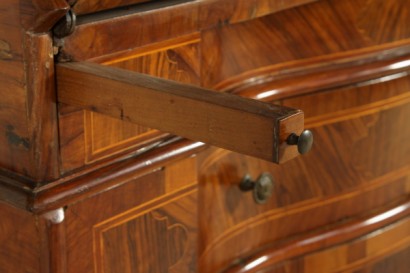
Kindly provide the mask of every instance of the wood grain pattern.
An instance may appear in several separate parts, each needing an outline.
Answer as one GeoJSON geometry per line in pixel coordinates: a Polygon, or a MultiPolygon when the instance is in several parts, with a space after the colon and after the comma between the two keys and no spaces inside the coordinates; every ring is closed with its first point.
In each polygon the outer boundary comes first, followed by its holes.
{"type": "MultiPolygon", "coordinates": [[[[117,216],[126,211],[131,210],[136,207],[141,207],[146,203],[164,194],[163,183],[163,172],[157,172],[141,177],[139,180],[132,177],[127,178],[128,183],[121,185],[123,186],[116,187],[102,195],[96,195],[90,199],[81,201],[69,208],[66,212],[67,255],[67,263],[71,266],[67,268],[68,273],[83,272],[92,272],[97,267],[104,265],[104,261],[100,260],[101,252],[96,250],[100,247],[95,240],[99,239],[99,234],[96,239],[93,234],[93,226],[99,223],[103,224],[105,220],[117,216]]],[[[118,259],[120,263],[122,259],[118,259]]]]}
{"type": "Polygon", "coordinates": [[[63,174],[69,171],[79,167],[84,166],[86,157],[85,140],[84,131],[86,115],[82,109],[78,108],[69,107],[63,104],[59,104],[58,112],[59,124],[60,145],[61,163],[61,169],[63,174]]]}
{"type": "MultiPolygon", "coordinates": [[[[364,13],[369,15],[367,9],[375,10],[371,7],[377,6],[377,2],[355,1],[335,4],[331,1],[320,2],[295,8],[239,24],[229,26],[228,22],[237,22],[247,11],[254,10],[256,15],[260,11],[272,9],[282,10],[278,2],[264,4],[251,1],[234,5],[228,1],[221,7],[207,15],[207,8],[214,10],[212,2],[203,2],[203,9],[200,13],[202,20],[211,21],[215,18],[235,14],[220,27],[203,32],[200,39],[193,34],[181,36],[193,38],[176,38],[182,43],[197,39],[198,43],[193,51],[186,47],[181,55],[179,48],[171,49],[184,59],[177,65],[188,63],[184,67],[192,70],[195,77],[200,70],[203,85],[221,90],[235,92],[242,95],[269,101],[305,93],[332,88],[354,82],[359,82],[403,71],[399,76],[404,76],[409,52],[408,40],[406,40],[407,26],[402,20],[394,21],[388,17],[386,26],[379,29],[380,33],[385,33],[395,29],[400,29],[398,36],[390,37],[389,41],[373,41],[367,35],[366,28],[358,18],[364,13]],[[189,52],[200,52],[202,56],[202,69],[197,68],[200,62],[190,62],[189,52]],[[310,21],[312,26],[307,32],[299,33],[298,29],[306,28],[305,21],[310,21]],[[327,22],[328,18],[336,18],[339,13],[347,14],[345,18],[327,22]],[[307,39],[310,47],[299,48],[307,39]],[[211,80],[212,73],[219,74],[218,79],[211,80]],[[323,25],[327,26],[324,34],[319,29],[323,25]],[[320,10],[321,15],[316,17],[316,10],[320,10]]],[[[141,47],[133,47],[133,42],[123,38],[104,40],[107,36],[101,32],[105,27],[93,35],[93,46],[80,59],[90,58],[94,61],[169,78],[168,67],[155,65],[159,60],[170,55],[158,49],[170,47],[167,41],[155,40],[154,46],[144,41],[141,47]],[[129,44],[116,44],[115,49],[105,50],[109,47],[107,43],[125,43],[129,44]],[[135,54],[138,58],[129,58],[135,54]],[[154,53],[146,54],[154,49],[154,53]]],[[[97,25],[106,21],[111,27],[122,20],[132,20],[136,15],[129,11],[128,15],[116,18],[86,17],[81,25],[90,31],[97,25]]],[[[73,164],[67,165],[66,171],[79,166],[83,166],[83,151],[73,152],[69,145],[62,145],[63,149],[69,154],[73,164]]],[[[72,41],[78,40],[83,45],[82,37],[67,38],[63,53],[72,41]]],[[[390,9],[396,9],[400,6],[406,10],[406,4],[399,1],[390,5],[390,9]]],[[[139,16],[153,16],[157,13],[152,10],[139,16]]],[[[178,80],[186,80],[175,74],[171,79],[178,80]]],[[[111,154],[117,148],[113,147],[104,156],[111,154]]],[[[73,54],[80,54],[81,48],[77,48],[73,54]]],[[[180,6],[187,8],[192,2],[180,6]]],[[[119,31],[108,36],[116,35],[121,36],[119,31]]],[[[92,161],[98,157],[88,156],[92,161]]],[[[121,122],[117,121],[118,127],[122,127],[121,122]]],[[[82,118],[78,114],[74,120],[82,118]]],[[[149,19],[143,22],[150,25],[149,19]]],[[[117,150],[124,150],[120,145],[117,150]]],[[[68,137],[67,140],[80,138],[76,138],[68,137]]]]}
{"type": "Polygon", "coordinates": [[[54,163],[57,159],[57,150],[58,144],[56,126],[55,94],[53,78],[53,52],[51,38],[47,35],[37,35],[24,33],[29,29],[26,23],[30,26],[36,26],[32,21],[35,17],[31,9],[32,5],[36,3],[40,7],[49,8],[53,14],[55,9],[59,10],[61,1],[52,1],[47,4],[40,4],[29,1],[14,1],[10,0],[0,2],[0,74],[2,81],[0,88],[1,101],[0,124],[3,132],[0,136],[0,151],[2,155],[0,159],[0,166],[4,169],[17,173],[33,180],[32,185],[57,178],[58,168],[54,163]]]}
{"type": "Polygon", "coordinates": [[[102,10],[119,7],[135,4],[147,2],[151,1],[153,0],[97,0],[76,0],[73,9],[77,14],[81,14],[90,13],[102,10]]]}
{"type": "MultiPolygon", "coordinates": [[[[143,126],[126,122],[104,115],[60,104],[59,110],[60,146],[62,157],[62,169],[65,174],[72,170],[109,157],[122,155],[137,150],[144,149],[168,136],[167,133],[156,131],[143,126]],[[73,124],[77,124],[76,129],[73,131],[73,124]]],[[[91,61],[107,65],[122,68],[137,72],[192,84],[199,84],[199,35],[195,34],[178,38],[125,52],[115,52],[102,58],[95,59],[91,61]]]]}
{"type": "MultiPolygon", "coordinates": [[[[299,70],[298,65],[312,65],[311,69],[319,69],[323,65],[328,67],[322,68],[324,73],[333,67],[341,66],[339,56],[344,53],[350,52],[351,56],[358,53],[364,49],[376,51],[378,47],[386,48],[391,43],[402,42],[403,46],[409,44],[410,31],[403,15],[383,17],[383,25],[373,29],[374,35],[383,35],[389,33],[384,40],[374,39],[368,36],[368,29],[379,15],[376,10],[379,10],[379,1],[358,0],[360,1],[346,0],[348,1],[321,1],[272,14],[258,19],[208,30],[202,33],[203,53],[202,85],[208,87],[236,82],[239,86],[243,83],[250,85],[261,85],[266,81],[274,82],[271,86],[266,86],[266,92],[287,87],[295,76],[291,76],[288,82],[281,87],[280,80],[275,87],[275,81],[290,72],[299,72],[298,77],[305,76],[304,69],[299,70]],[[267,75],[263,75],[269,66],[272,70],[267,75]]],[[[410,7],[409,1],[398,0],[389,2],[389,12],[401,10],[405,14],[410,7]]],[[[332,80],[334,75],[316,80],[323,83],[327,80],[332,80]]],[[[357,60],[357,64],[363,64],[362,60],[357,60]]],[[[383,58],[381,54],[376,55],[383,58]]]]}
{"type": "Polygon", "coordinates": [[[55,84],[53,75],[55,74],[52,41],[48,35],[29,35],[26,36],[25,60],[26,60],[27,105],[28,133],[30,137],[28,143],[30,152],[31,168],[30,174],[37,180],[42,182],[54,179],[60,175],[59,166],[55,164],[59,159],[58,149],[59,145],[57,122],[56,117],[57,117],[55,84]]]}
{"type": "Polygon", "coordinates": [[[213,27],[246,21],[288,9],[289,9],[321,0],[290,0],[286,1],[270,0],[228,0],[221,3],[217,0],[208,0],[200,1],[200,21],[201,29],[207,29],[213,27]]]}
{"type": "MultiPolygon", "coordinates": [[[[408,234],[409,222],[410,203],[408,202],[371,218],[363,219],[357,222],[353,223],[303,238],[299,238],[292,242],[281,246],[276,246],[264,250],[250,258],[246,258],[239,264],[234,265],[225,271],[230,273],[237,272],[277,272],[278,268],[282,268],[285,260],[292,260],[292,265],[301,265],[297,272],[320,272],[324,273],[337,272],[354,272],[358,269],[381,260],[386,256],[390,256],[410,246],[410,239],[408,234]],[[384,229],[383,232],[373,231],[380,228],[384,229]],[[306,256],[302,258],[293,258],[298,256],[306,256]],[[386,244],[387,240],[391,244],[386,244]]],[[[401,261],[396,268],[405,268],[405,262],[401,261]]]]}
{"type": "Polygon", "coordinates": [[[71,35],[63,39],[64,46],[61,50],[59,59],[68,60],[82,61],[97,57],[138,47],[171,39],[177,37],[191,34],[198,31],[198,11],[196,2],[189,2],[184,4],[162,9],[145,10],[138,12],[138,8],[135,10],[122,10],[112,13],[113,12],[87,16],[80,20],[75,32],[71,35]],[[123,35],[128,33],[137,33],[137,35],[123,35]]]}
{"type": "Polygon", "coordinates": [[[334,113],[345,111],[349,111],[349,109],[356,108],[365,107],[372,104],[377,103],[381,104],[394,98],[403,99],[410,93],[410,76],[399,74],[399,78],[392,74],[392,77],[388,77],[365,82],[360,84],[350,86],[346,86],[335,90],[318,92],[314,94],[310,94],[293,98],[285,98],[282,103],[291,107],[298,107],[303,108],[306,118],[319,118],[324,115],[334,113]],[[350,100],[343,101],[346,96],[350,100]],[[316,103],[321,107],[315,107],[314,103],[316,103]]]}
{"type": "Polygon", "coordinates": [[[58,86],[59,90],[58,100],[63,103],[80,106],[90,110],[106,114],[116,118],[151,127],[185,137],[257,157],[270,161],[278,163],[291,159],[298,155],[297,150],[293,147],[286,144],[290,130],[299,135],[303,130],[303,113],[297,110],[280,107],[223,93],[219,93],[195,87],[149,77],[123,70],[109,68],[89,63],[59,64],[57,72],[58,86]]]}
{"type": "Polygon", "coordinates": [[[178,138],[175,138],[159,145],[156,149],[149,150],[137,156],[131,156],[124,160],[122,157],[119,161],[101,162],[86,169],[74,173],[58,180],[53,183],[36,188],[34,192],[36,198],[31,198],[28,207],[33,212],[38,213],[59,208],[68,204],[72,204],[89,197],[103,193],[108,188],[112,189],[121,185],[134,178],[137,178],[150,173],[154,170],[161,169],[164,165],[173,163],[182,160],[199,152],[205,148],[203,143],[199,142],[194,142],[178,138]]]}
{"type": "Polygon", "coordinates": [[[123,121],[93,112],[85,111],[79,107],[75,108],[68,105],[60,104],[59,113],[60,146],[62,159],[61,164],[62,173],[65,174],[85,166],[111,158],[114,156],[121,157],[129,157],[129,154],[140,153],[151,148],[160,142],[166,141],[170,134],[153,130],[146,127],[123,121]]]}
{"type": "MultiPolygon", "coordinates": [[[[127,51],[127,55],[121,55],[121,51],[108,56],[103,59],[93,60],[107,65],[141,73],[191,84],[199,84],[199,38],[197,34],[192,36],[184,37],[163,43],[159,43],[132,51],[127,51]]],[[[87,146],[95,146],[95,150],[101,149],[105,150],[109,147],[105,154],[110,154],[120,149],[120,145],[129,149],[137,143],[141,146],[144,139],[159,139],[159,137],[164,137],[165,133],[153,130],[146,127],[125,122],[94,113],[88,112],[85,116],[92,117],[93,124],[87,117],[85,121],[86,137],[87,146]],[[107,126],[112,126],[113,135],[106,134],[107,126]],[[86,136],[95,135],[91,140],[86,136]]],[[[98,158],[101,156],[90,156],[95,153],[90,152],[88,158],[98,158]]]]}
{"type": "Polygon", "coordinates": [[[145,147],[162,139],[167,136],[167,134],[141,126],[133,124],[129,122],[125,122],[96,113],[95,112],[85,111],[84,129],[85,145],[85,149],[86,153],[85,158],[85,163],[88,164],[97,160],[102,159],[115,153],[119,153],[125,150],[138,150],[139,147],[145,147]]]}
{"type": "Polygon", "coordinates": [[[18,1],[0,1],[0,45],[1,43],[0,73],[2,80],[0,87],[1,102],[0,115],[0,125],[4,133],[0,134],[0,153],[3,155],[0,159],[0,164],[2,168],[21,173],[30,173],[30,160],[30,153],[27,146],[29,146],[29,136],[27,130],[28,123],[26,119],[26,113],[25,109],[27,101],[25,88],[24,87],[25,78],[23,58],[23,46],[24,36],[19,20],[20,13],[18,1]]]}
{"type": "Polygon", "coordinates": [[[36,221],[35,217],[27,212],[12,207],[0,201],[1,218],[0,223],[0,242],[1,246],[0,251],[0,272],[16,272],[20,273],[27,272],[40,272],[41,267],[40,263],[41,249],[37,240],[33,240],[33,238],[38,238],[39,236],[35,223],[36,221]]]}
{"type": "MultiPolygon", "coordinates": [[[[398,58],[403,57],[409,54],[410,48],[408,39],[403,40],[384,44],[377,46],[366,47],[333,54],[325,55],[299,60],[292,62],[279,63],[261,67],[254,70],[247,71],[222,81],[215,86],[216,89],[220,89],[225,91],[240,92],[244,89],[250,89],[253,84],[258,91],[261,87],[259,85],[275,81],[280,81],[287,78],[304,76],[327,71],[339,70],[348,72],[346,68],[372,64],[377,68],[383,71],[389,71],[389,67],[383,66],[383,62],[398,58]]],[[[348,77],[354,79],[354,74],[348,77]]]]}
{"type": "MultiPolygon", "coordinates": [[[[284,98],[302,95],[308,93],[331,89],[340,86],[358,84],[363,85],[368,84],[372,84],[374,79],[385,80],[392,78],[398,78],[408,76],[410,65],[410,55],[406,55],[398,58],[383,60],[378,56],[382,54],[385,58],[388,53],[385,51],[380,51],[374,55],[375,61],[368,64],[362,64],[367,61],[361,55],[359,66],[351,62],[348,66],[342,63],[343,67],[339,68],[332,64],[332,68],[328,69],[324,66],[317,70],[317,66],[310,71],[307,66],[303,72],[299,70],[300,66],[294,71],[287,74],[281,71],[278,76],[278,66],[271,67],[274,71],[269,70],[262,72],[260,76],[242,75],[233,78],[228,81],[233,84],[230,86],[225,86],[226,83],[218,84],[218,88],[224,86],[223,90],[243,96],[265,101],[272,101],[284,98]],[[299,81],[293,81],[296,76],[299,81]]],[[[338,62],[333,57],[331,62],[338,62]]]]}
{"type": "Polygon", "coordinates": [[[197,162],[196,157],[189,157],[191,158],[184,159],[172,164],[168,165],[165,171],[165,188],[167,193],[171,193],[185,187],[189,186],[193,181],[197,181],[197,162]]]}
{"type": "Polygon", "coordinates": [[[143,273],[148,271],[167,272],[192,272],[196,267],[196,209],[195,194],[192,192],[188,198],[184,196],[179,197],[178,201],[163,206],[159,208],[141,215],[137,215],[133,216],[117,226],[109,226],[110,223],[106,223],[102,231],[99,226],[95,228],[96,245],[101,245],[99,261],[103,263],[100,268],[101,272],[127,272],[143,273]],[[118,253],[123,253],[121,259],[117,258],[118,253]]]}
{"type": "MultiPolygon", "coordinates": [[[[406,248],[408,249],[403,249],[384,257],[384,259],[371,260],[357,268],[350,270],[342,270],[336,272],[347,273],[382,273],[389,272],[406,273],[407,269],[410,265],[409,264],[408,256],[410,253],[410,248],[406,248]]],[[[304,272],[304,263],[303,259],[294,259],[282,263],[272,267],[266,268],[261,272],[278,273],[285,273],[304,272]]],[[[361,249],[358,247],[366,241],[362,240],[351,246],[348,244],[347,248],[353,248],[361,249]]]]}
{"type": "MultiPolygon", "coordinates": [[[[311,2],[316,0],[295,0],[283,2],[284,1],[254,0],[251,1],[247,0],[230,0],[226,1],[222,4],[214,0],[203,0],[198,3],[191,3],[196,7],[200,7],[205,13],[201,16],[201,20],[208,23],[218,24],[218,22],[223,22],[228,20],[234,22],[241,20],[251,19],[258,16],[262,16],[275,11],[311,2]],[[218,7],[218,13],[212,13],[211,11],[218,7]]],[[[74,0],[76,3],[73,8],[77,14],[85,14],[108,9],[115,8],[153,1],[152,5],[148,3],[148,7],[153,6],[158,8],[159,4],[152,0],[113,0],[107,1],[87,0],[74,0]]],[[[169,5],[180,4],[186,2],[191,2],[188,0],[183,1],[173,0],[167,0],[162,4],[169,5]]]]}
{"type": "Polygon", "coordinates": [[[92,60],[94,62],[96,61],[102,64],[150,75],[173,80],[184,83],[200,84],[200,65],[199,61],[200,55],[200,44],[199,35],[195,34],[174,39],[137,49],[129,50],[122,56],[120,52],[92,60]]]}
{"type": "MultiPolygon", "coordinates": [[[[207,0],[203,1],[189,1],[182,3],[178,1],[161,1],[166,4],[174,2],[178,4],[160,9],[155,1],[149,4],[126,9],[121,9],[114,12],[85,16],[71,36],[64,38],[64,47],[61,53],[62,59],[82,61],[119,51],[125,50],[190,34],[209,28],[229,23],[234,23],[247,20],[315,1],[316,0],[294,0],[290,1],[266,0],[227,0],[222,4],[215,0],[207,0]],[[123,35],[131,32],[138,33],[138,35],[123,35]]],[[[98,8],[103,8],[104,3],[98,8]]]]}
{"type": "Polygon", "coordinates": [[[186,176],[178,176],[179,170],[174,168],[168,170],[166,165],[164,170],[155,172],[137,179],[132,179],[127,183],[103,194],[97,195],[88,200],[83,201],[71,206],[67,211],[67,233],[69,273],[89,271],[102,272],[146,272],[153,269],[159,272],[197,272],[196,257],[197,237],[197,197],[195,169],[185,169],[186,176]],[[176,190],[168,191],[169,186],[176,190]],[[187,186],[178,187],[182,183],[187,186]],[[100,211],[96,214],[92,211],[100,211]]]}
{"type": "MultiPolygon", "coordinates": [[[[45,231],[47,235],[47,247],[45,253],[48,256],[41,259],[48,261],[47,269],[52,273],[67,273],[67,254],[66,231],[66,225],[64,220],[60,223],[56,223],[47,219],[42,220],[46,226],[45,231]]],[[[54,213],[52,210],[49,214],[50,213],[54,213]]]]}
{"type": "Polygon", "coordinates": [[[403,0],[399,1],[391,1],[373,0],[363,9],[358,20],[359,28],[373,41],[377,43],[385,43],[394,40],[404,39],[409,37],[410,29],[408,25],[408,15],[410,11],[410,4],[406,1],[403,0]],[[382,18],[382,20],[377,20],[382,18]],[[388,18],[395,18],[391,19],[388,18]]]}
{"type": "MultiPolygon", "coordinates": [[[[409,266],[410,129],[407,125],[410,114],[410,25],[408,19],[410,4],[409,0],[287,0],[254,0],[148,1],[134,6],[139,0],[86,1],[82,0],[2,0],[0,4],[0,189],[0,272],[26,273],[137,272],[215,273],[234,265],[238,270],[283,273],[407,273],[409,266]],[[59,104],[59,117],[56,112],[54,53],[53,42],[60,47],[59,61],[76,60],[99,63],[129,70],[126,74],[133,75],[138,72],[225,91],[234,92],[275,103],[274,108],[283,106],[306,110],[306,123],[315,133],[315,143],[311,153],[278,166],[262,160],[216,148],[205,149],[205,144],[163,134],[147,136],[142,141],[133,135],[149,130],[65,104],[59,104]],[[239,191],[238,183],[246,173],[255,178],[262,172],[270,172],[276,180],[272,197],[264,206],[255,204],[251,194],[239,191]],[[52,40],[50,29],[67,10],[70,4],[81,14],[75,33],[61,40],[52,40]],[[66,221],[54,226],[38,215],[62,207],[66,209],[66,221]],[[266,259],[259,268],[248,266],[262,257],[266,259]]],[[[282,140],[296,128],[279,123],[282,140]]],[[[302,128],[300,116],[290,123],[302,128]]],[[[106,104],[120,105],[114,100],[106,104]]],[[[282,160],[288,150],[285,145],[282,160]]]]}
{"type": "Polygon", "coordinates": [[[410,262],[408,258],[410,254],[410,248],[401,251],[382,260],[373,263],[367,266],[364,269],[356,271],[359,273],[366,272],[379,273],[386,272],[390,272],[405,273],[408,267],[409,269],[410,265],[409,261],[410,262]]]}
{"type": "Polygon", "coordinates": [[[294,159],[281,166],[274,166],[260,161],[224,151],[216,151],[206,157],[200,168],[200,194],[201,206],[200,213],[204,216],[200,220],[203,234],[200,245],[201,253],[200,264],[205,272],[214,272],[222,269],[224,265],[236,259],[241,253],[296,236],[304,231],[312,230],[321,226],[317,221],[325,221],[329,224],[350,219],[367,213],[372,210],[407,198],[409,189],[409,147],[405,141],[410,135],[408,128],[402,126],[410,113],[410,92],[408,77],[403,77],[398,79],[361,86],[323,92],[299,98],[284,100],[285,105],[289,102],[293,107],[306,106],[307,116],[306,123],[313,131],[316,143],[308,155],[294,159]],[[275,189],[271,200],[264,206],[254,204],[252,195],[239,191],[238,183],[248,172],[254,179],[264,172],[270,172],[275,179],[275,189]],[[212,226],[207,224],[211,219],[219,224],[212,226]],[[341,103],[340,97],[349,102],[345,104],[341,103]],[[224,260],[230,255],[231,261],[224,260]]]}
{"type": "MultiPolygon", "coordinates": [[[[388,175],[378,180],[369,181],[374,187],[360,187],[360,193],[347,192],[336,197],[326,199],[317,195],[308,187],[299,186],[301,190],[310,191],[299,199],[296,194],[287,192],[290,188],[294,189],[298,186],[288,180],[287,184],[293,185],[276,184],[280,192],[275,193],[274,201],[268,202],[277,203],[263,208],[258,208],[250,196],[239,197],[240,193],[238,189],[238,199],[234,200],[237,184],[230,187],[226,186],[224,198],[215,198],[215,192],[213,199],[214,204],[202,201],[203,210],[199,210],[205,219],[200,221],[202,229],[201,239],[200,265],[204,272],[217,272],[241,257],[247,257],[248,253],[272,245],[277,245],[315,230],[319,233],[323,234],[323,224],[329,228],[341,222],[346,222],[360,215],[366,215],[376,207],[379,208],[396,200],[405,200],[408,193],[409,173],[404,170],[400,170],[404,173],[388,175]],[[209,226],[211,220],[219,224],[209,226]],[[222,214],[222,207],[226,210],[222,214]],[[364,205],[357,207],[359,203],[364,205]],[[220,231],[225,229],[225,233],[220,231]]],[[[287,255],[292,255],[294,249],[283,249],[283,251],[279,250],[278,259],[287,255]]],[[[304,245],[297,245],[294,250],[302,255],[304,245]]],[[[318,249],[324,246],[319,244],[318,249]]],[[[340,235],[337,230],[336,234],[340,235]]]]}
{"type": "Polygon", "coordinates": [[[26,209],[29,205],[30,200],[32,196],[32,188],[27,185],[31,185],[31,181],[25,181],[21,177],[17,176],[13,176],[8,172],[1,172],[0,177],[0,200],[14,207],[22,209],[26,209]]]}
{"type": "Polygon", "coordinates": [[[64,0],[52,0],[48,1],[36,0],[24,0],[20,1],[21,23],[25,30],[36,33],[44,33],[50,31],[52,27],[56,24],[58,20],[66,14],[70,8],[69,4],[64,0]]]}

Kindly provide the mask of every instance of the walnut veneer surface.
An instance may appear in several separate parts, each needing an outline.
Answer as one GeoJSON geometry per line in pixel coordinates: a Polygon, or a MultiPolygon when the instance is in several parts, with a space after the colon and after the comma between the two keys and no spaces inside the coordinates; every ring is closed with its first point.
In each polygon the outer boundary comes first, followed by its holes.
{"type": "MultiPolygon", "coordinates": [[[[407,273],[410,267],[410,86],[410,2],[406,0],[249,0],[145,1],[138,0],[74,1],[6,0],[0,2],[0,168],[0,273],[138,273],[189,272],[210,273],[221,272],[322,273],[407,273]],[[116,117],[95,112],[98,107],[82,107],[59,101],[63,84],[61,69],[66,62],[92,62],[91,67],[106,66],[104,71],[114,66],[119,76],[138,72],[186,84],[234,94],[275,104],[275,109],[284,106],[304,111],[305,127],[314,133],[314,144],[310,152],[279,165],[177,136],[116,117]],[[273,194],[265,204],[256,204],[251,193],[241,191],[238,184],[247,175],[254,179],[263,173],[270,173],[274,180],[273,194]],[[69,9],[78,14],[74,33],[62,38],[54,37],[52,29],[69,9]]],[[[115,107],[128,98],[116,96],[116,90],[109,90],[112,99],[103,105],[108,111],[119,111],[115,107]]],[[[195,121],[187,118],[175,122],[175,126],[194,127],[195,121]]],[[[99,97],[97,81],[89,91],[99,97]]],[[[282,142],[280,149],[295,149],[282,142]]],[[[78,83],[87,78],[79,73],[78,83]]]]}

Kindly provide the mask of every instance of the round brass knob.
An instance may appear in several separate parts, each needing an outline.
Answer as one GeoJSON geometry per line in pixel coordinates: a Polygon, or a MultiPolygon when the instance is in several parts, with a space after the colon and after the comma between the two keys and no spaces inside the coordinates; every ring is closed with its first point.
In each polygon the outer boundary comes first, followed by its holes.
{"type": "Polygon", "coordinates": [[[313,133],[309,130],[304,130],[299,137],[297,135],[293,133],[289,136],[287,140],[287,144],[292,145],[297,145],[298,151],[301,154],[305,154],[310,151],[311,148],[313,143],[313,133]]]}
{"type": "Polygon", "coordinates": [[[268,173],[262,173],[258,178],[256,181],[253,181],[249,175],[246,175],[242,180],[239,186],[242,191],[251,191],[251,189],[253,193],[253,197],[256,203],[261,204],[262,204],[266,203],[269,198],[272,194],[274,186],[274,180],[272,176],[268,173]]]}

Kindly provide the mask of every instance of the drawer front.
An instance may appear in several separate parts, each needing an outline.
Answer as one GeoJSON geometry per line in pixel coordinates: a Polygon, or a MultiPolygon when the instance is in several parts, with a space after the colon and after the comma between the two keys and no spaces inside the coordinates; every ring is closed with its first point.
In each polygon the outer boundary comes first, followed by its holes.
{"type": "Polygon", "coordinates": [[[197,272],[197,205],[196,166],[195,158],[188,158],[175,164],[167,165],[164,169],[139,178],[127,181],[116,181],[120,184],[127,183],[103,193],[69,206],[66,210],[65,226],[67,267],[64,272],[72,273],[83,272],[109,273],[126,272],[138,273],[155,272],[197,272]]]}
{"type": "MultiPolygon", "coordinates": [[[[410,254],[410,242],[409,229],[410,217],[405,219],[383,227],[383,232],[377,231],[368,233],[356,239],[347,241],[337,245],[324,248],[305,255],[274,264],[255,263],[254,261],[263,260],[268,254],[271,259],[279,257],[281,250],[277,249],[270,252],[265,251],[262,256],[256,257],[249,263],[245,265],[238,265],[227,270],[223,273],[246,272],[292,273],[296,272],[311,273],[321,273],[338,272],[345,273],[360,272],[383,273],[387,272],[402,273],[407,272],[410,266],[410,262],[408,258],[410,254]]],[[[308,240],[320,240],[319,235],[315,238],[310,238],[302,242],[285,246],[288,249],[295,249],[296,245],[302,243],[309,244],[308,240]]]]}
{"type": "MultiPolygon", "coordinates": [[[[319,235],[324,230],[335,228],[332,239],[339,236],[339,225],[344,224],[384,212],[396,204],[407,202],[410,191],[410,154],[408,117],[410,117],[410,76],[377,83],[372,82],[358,87],[349,87],[281,101],[285,105],[306,109],[306,127],[313,131],[315,142],[310,153],[278,166],[263,161],[222,150],[214,150],[204,157],[200,169],[200,226],[202,236],[200,242],[200,265],[204,272],[217,272],[231,263],[248,257],[268,246],[278,246],[289,240],[295,240],[316,231],[319,235]],[[244,176],[249,175],[254,179],[266,172],[271,174],[274,180],[274,186],[272,195],[265,204],[260,205],[255,202],[252,192],[244,192],[240,190],[239,185],[244,176]],[[209,225],[210,220],[215,224],[209,225]]],[[[307,255],[308,250],[303,248],[301,242],[298,255],[307,255]]],[[[283,250],[283,256],[293,255],[283,250]]],[[[272,266],[278,265],[282,261],[278,259],[272,266]]],[[[383,245],[376,248],[381,254],[383,245]]],[[[410,234],[408,229],[406,235],[407,241],[410,234]]],[[[334,272],[324,269],[319,272],[334,272]]]]}
{"type": "MultiPolygon", "coordinates": [[[[63,173],[112,157],[114,155],[120,155],[132,151],[139,150],[157,143],[168,136],[168,134],[96,113],[61,104],[59,110],[59,117],[62,163],[63,173]]],[[[199,84],[199,38],[197,34],[184,37],[129,51],[101,57],[95,61],[103,64],[186,83],[199,84]]]]}

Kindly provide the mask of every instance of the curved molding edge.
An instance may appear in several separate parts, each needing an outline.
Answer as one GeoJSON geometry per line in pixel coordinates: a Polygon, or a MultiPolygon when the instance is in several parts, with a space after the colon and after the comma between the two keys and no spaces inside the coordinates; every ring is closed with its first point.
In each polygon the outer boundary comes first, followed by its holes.
{"type": "Polygon", "coordinates": [[[69,205],[75,202],[104,191],[108,188],[112,189],[126,183],[132,179],[145,175],[161,168],[165,165],[191,156],[207,147],[204,143],[179,138],[175,137],[153,149],[141,154],[130,153],[89,167],[75,172],[59,179],[37,186],[34,182],[22,177],[18,177],[9,173],[0,173],[0,201],[10,204],[14,206],[48,218],[54,218],[53,213],[47,214],[69,205]]]}
{"type": "Polygon", "coordinates": [[[321,232],[314,235],[305,237],[301,239],[279,247],[269,247],[259,252],[252,254],[227,268],[223,273],[246,273],[257,272],[262,269],[295,257],[308,254],[318,250],[346,242],[366,235],[386,226],[393,224],[398,221],[405,218],[410,215],[410,199],[406,202],[365,219],[352,223],[321,233],[321,232]]]}
{"type": "Polygon", "coordinates": [[[249,71],[227,79],[214,86],[215,89],[223,91],[237,94],[242,96],[264,101],[271,101],[344,86],[354,84],[364,84],[368,81],[378,78],[396,74],[392,79],[405,76],[409,74],[410,64],[410,39],[405,40],[380,46],[367,48],[323,56],[264,67],[256,70],[249,71]]]}

